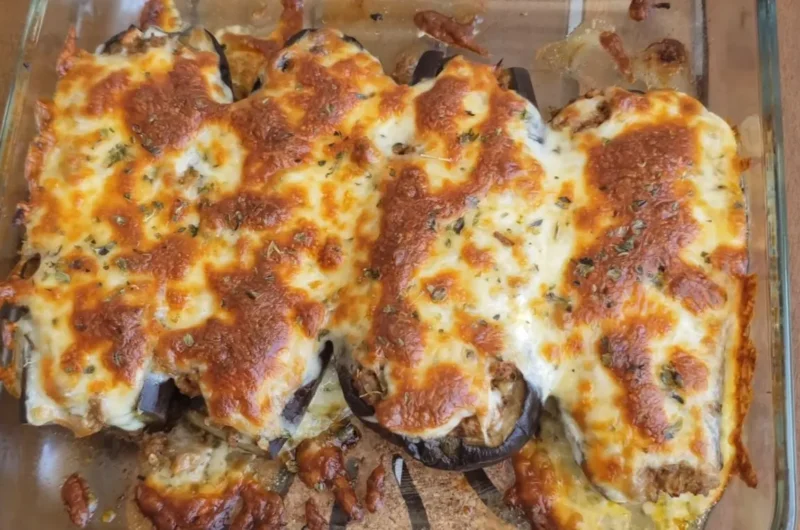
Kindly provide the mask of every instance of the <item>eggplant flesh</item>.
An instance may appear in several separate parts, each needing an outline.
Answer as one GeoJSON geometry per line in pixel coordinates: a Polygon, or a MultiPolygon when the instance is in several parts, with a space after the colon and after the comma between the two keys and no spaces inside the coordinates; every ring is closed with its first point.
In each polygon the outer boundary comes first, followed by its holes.
{"type": "Polygon", "coordinates": [[[523,393],[518,415],[510,431],[498,445],[490,446],[474,443],[472,437],[461,435],[458,427],[443,437],[431,439],[416,438],[396,433],[376,422],[374,407],[362,398],[362,393],[355,379],[355,374],[362,369],[346,350],[336,357],[335,365],[345,399],[352,412],[368,427],[389,441],[404,448],[408,454],[429,467],[445,470],[458,471],[467,471],[488,466],[506,459],[519,449],[532,437],[536,434],[542,403],[538,392],[517,372],[516,376],[522,387],[523,393]]]}

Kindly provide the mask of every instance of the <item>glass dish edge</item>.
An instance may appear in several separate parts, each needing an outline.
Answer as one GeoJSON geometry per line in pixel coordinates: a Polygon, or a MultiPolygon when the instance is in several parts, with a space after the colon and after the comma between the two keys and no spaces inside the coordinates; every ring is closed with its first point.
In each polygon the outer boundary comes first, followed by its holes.
{"type": "MultiPolygon", "coordinates": [[[[754,0],[757,4],[757,29],[760,75],[760,96],[763,122],[764,162],[766,182],[769,276],[769,302],[773,309],[771,346],[774,378],[773,383],[774,406],[779,413],[774,424],[776,441],[784,445],[776,452],[775,481],[776,493],[771,530],[789,530],[797,526],[797,483],[796,444],[794,410],[794,378],[792,353],[788,226],[785,190],[786,177],[783,153],[784,146],[777,27],[777,0],[754,0]]],[[[11,84],[0,124],[0,194],[5,194],[9,177],[11,178],[14,143],[12,127],[23,111],[25,90],[30,78],[26,59],[38,42],[41,25],[48,6],[48,0],[31,0],[21,39],[21,46],[13,67],[11,84]]],[[[0,222],[9,223],[13,213],[0,208],[0,222]]]]}
{"type": "Polygon", "coordinates": [[[762,109],[765,173],[767,180],[767,201],[769,280],[770,307],[774,308],[772,345],[774,374],[783,374],[782,381],[773,381],[774,396],[776,409],[782,412],[775,420],[776,440],[784,443],[783,451],[776,451],[776,491],[772,530],[793,529],[797,523],[796,472],[796,459],[793,384],[794,378],[791,340],[791,304],[790,295],[788,225],[786,208],[781,95],[777,29],[777,9],[776,0],[757,0],[757,27],[761,90],[760,96],[762,109]]]}

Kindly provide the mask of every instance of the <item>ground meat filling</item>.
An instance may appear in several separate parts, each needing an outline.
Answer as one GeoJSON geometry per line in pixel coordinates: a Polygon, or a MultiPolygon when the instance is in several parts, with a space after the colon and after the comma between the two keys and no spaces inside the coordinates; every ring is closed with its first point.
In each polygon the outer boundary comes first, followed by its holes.
{"type": "Polygon", "coordinates": [[[687,492],[696,495],[707,495],[719,485],[719,478],[711,472],[705,473],[701,470],[682,463],[666,465],[658,468],[648,468],[644,474],[645,493],[648,500],[652,502],[657,501],[660,493],[664,492],[671,496],[677,496],[687,492]]]}

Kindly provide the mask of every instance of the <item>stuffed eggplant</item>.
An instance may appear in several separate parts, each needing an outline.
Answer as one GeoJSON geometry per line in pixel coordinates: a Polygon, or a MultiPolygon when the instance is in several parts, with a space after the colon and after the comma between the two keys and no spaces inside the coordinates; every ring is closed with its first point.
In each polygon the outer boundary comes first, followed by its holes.
{"type": "Polygon", "coordinates": [[[406,97],[404,110],[379,128],[373,142],[389,151],[379,207],[379,219],[357,283],[348,286],[341,297],[349,303],[340,334],[333,336],[337,349],[336,365],[345,398],[354,414],[370,427],[430,467],[465,471],[502,461],[534,435],[542,397],[547,394],[554,366],[532,352],[530,343],[546,337],[532,337],[525,321],[516,314],[515,304],[526,304],[524,293],[540,289],[542,280],[534,268],[536,257],[527,254],[526,243],[516,231],[523,225],[542,236],[544,211],[525,203],[528,198],[505,184],[514,178],[519,186],[536,187],[542,171],[537,160],[543,124],[531,102],[500,85],[497,69],[473,65],[458,57],[445,59],[439,51],[423,54],[406,97]],[[508,284],[522,294],[509,297],[508,284]]]}
{"type": "Polygon", "coordinates": [[[524,380],[520,372],[509,368],[506,373],[497,373],[498,377],[492,381],[492,391],[497,393],[502,401],[499,419],[483,432],[475,417],[464,418],[454,429],[443,436],[429,439],[398,434],[383,426],[377,421],[373,404],[377,404],[385,393],[385,386],[374,372],[356,367],[346,351],[338,357],[337,369],[344,396],[352,412],[361,419],[363,424],[379,433],[384,438],[402,447],[413,457],[430,467],[447,470],[466,471],[491,465],[504,460],[523,446],[536,432],[541,402],[538,392],[524,380]]]}

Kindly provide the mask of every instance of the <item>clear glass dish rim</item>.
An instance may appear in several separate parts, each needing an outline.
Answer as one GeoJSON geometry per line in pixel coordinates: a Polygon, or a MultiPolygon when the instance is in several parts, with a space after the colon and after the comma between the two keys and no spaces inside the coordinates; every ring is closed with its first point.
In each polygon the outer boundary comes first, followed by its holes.
{"type": "MultiPolygon", "coordinates": [[[[756,3],[758,48],[760,72],[760,91],[766,184],[769,278],[768,284],[770,305],[777,313],[773,320],[772,353],[773,373],[783,375],[782,380],[773,379],[775,406],[780,413],[775,415],[775,439],[778,446],[775,455],[775,501],[771,530],[790,530],[797,526],[797,480],[793,385],[794,377],[792,352],[788,228],[786,200],[786,178],[783,154],[784,146],[777,29],[777,0],[752,0],[756,3]]],[[[24,94],[30,78],[27,60],[38,42],[41,25],[48,6],[48,0],[31,0],[13,73],[12,82],[0,124],[0,175],[11,174],[12,155],[11,128],[24,107],[24,94]]],[[[6,194],[6,178],[0,178],[0,194],[6,194]]],[[[10,218],[7,212],[0,212],[0,222],[7,222],[10,218]]]]}
{"type": "Polygon", "coordinates": [[[762,110],[767,209],[768,235],[769,286],[770,304],[778,313],[773,324],[772,353],[781,352],[780,360],[773,358],[773,366],[783,374],[783,381],[773,381],[773,390],[780,390],[775,397],[776,405],[783,414],[776,415],[775,430],[777,444],[783,441],[783,451],[776,451],[775,482],[776,492],[772,526],[774,530],[795,528],[797,524],[797,503],[796,492],[797,482],[793,384],[794,378],[791,342],[791,302],[790,293],[788,227],[785,191],[785,170],[783,154],[784,145],[777,29],[777,9],[776,0],[756,0],[757,14],[757,29],[760,75],[760,95],[762,110]]]}

